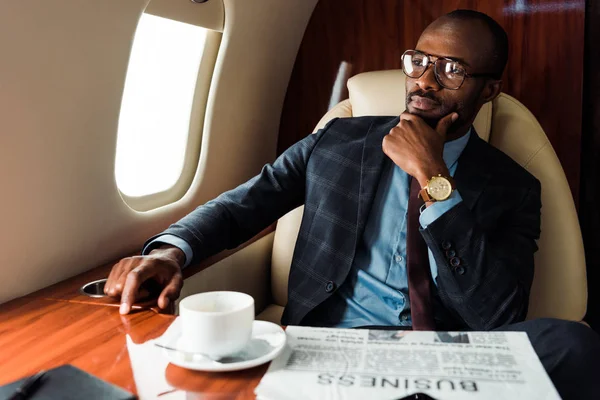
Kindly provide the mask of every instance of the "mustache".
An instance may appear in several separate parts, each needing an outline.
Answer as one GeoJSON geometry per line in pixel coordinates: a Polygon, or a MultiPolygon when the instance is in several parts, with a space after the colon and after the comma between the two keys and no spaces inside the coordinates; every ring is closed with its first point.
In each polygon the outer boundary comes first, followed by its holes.
{"type": "Polygon", "coordinates": [[[429,99],[439,104],[442,104],[441,100],[440,100],[431,92],[427,92],[422,90],[422,89],[418,89],[408,94],[407,99],[407,103],[411,101],[412,101],[413,96],[416,96],[429,99]]]}

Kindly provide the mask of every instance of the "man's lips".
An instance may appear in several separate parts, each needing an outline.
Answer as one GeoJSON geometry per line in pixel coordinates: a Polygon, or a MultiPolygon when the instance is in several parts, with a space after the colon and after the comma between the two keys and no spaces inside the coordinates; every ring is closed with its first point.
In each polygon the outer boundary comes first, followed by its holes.
{"type": "Polygon", "coordinates": [[[431,110],[439,106],[439,103],[435,101],[428,98],[417,96],[411,96],[411,100],[409,104],[413,106],[414,108],[425,111],[431,110]]]}

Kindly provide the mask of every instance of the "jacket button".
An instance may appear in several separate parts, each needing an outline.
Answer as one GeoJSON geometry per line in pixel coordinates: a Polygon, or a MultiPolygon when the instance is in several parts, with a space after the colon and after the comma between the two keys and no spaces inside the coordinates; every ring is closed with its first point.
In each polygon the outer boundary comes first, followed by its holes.
{"type": "Polygon", "coordinates": [[[452,258],[456,256],[456,251],[452,249],[448,250],[447,250],[445,254],[448,259],[452,258]]]}
{"type": "Polygon", "coordinates": [[[448,261],[450,261],[450,265],[453,267],[458,267],[461,263],[460,259],[457,257],[453,257],[448,261]]]}
{"type": "Polygon", "coordinates": [[[456,268],[456,272],[461,275],[464,275],[465,271],[465,268],[461,266],[460,266],[456,268]]]}
{"type": "Polygon", "coordinates": [[[448,241],[442,241],[441,245],[443,250],[448,250],[452,248],[452,244],[448,241]]]}
{"type": "Polygon", "coordinates": [[[330,293],[334,291],[336,287],[335,283],[331,281],[330,281],[326,283],[325,290],[328,293],[330,293]]]}

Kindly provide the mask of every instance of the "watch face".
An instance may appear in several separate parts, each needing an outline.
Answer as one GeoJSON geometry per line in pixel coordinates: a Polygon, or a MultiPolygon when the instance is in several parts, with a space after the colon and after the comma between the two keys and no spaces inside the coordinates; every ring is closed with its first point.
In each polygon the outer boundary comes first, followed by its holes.
{"type": "Polygon", "coordinates": [[[446,200],[451,195],[452,191],[452,186],[450,182],[447,178],[443,177],[433,177],[428,183],[427,188],[429,195],[433,198],[438,201],[446,200]]]}

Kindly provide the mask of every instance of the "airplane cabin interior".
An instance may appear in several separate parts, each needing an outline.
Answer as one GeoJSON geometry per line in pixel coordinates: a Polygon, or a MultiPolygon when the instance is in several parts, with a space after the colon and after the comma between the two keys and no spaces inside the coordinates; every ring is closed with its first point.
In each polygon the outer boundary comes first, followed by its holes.
{"type": "Polygon", "coordinates": [[[2,0],[0,12],[0,399],[255,399],[268,400],[351,399],[600,399],[600,233],[600,23],[600,1],[584,0],[2,0]]]}

